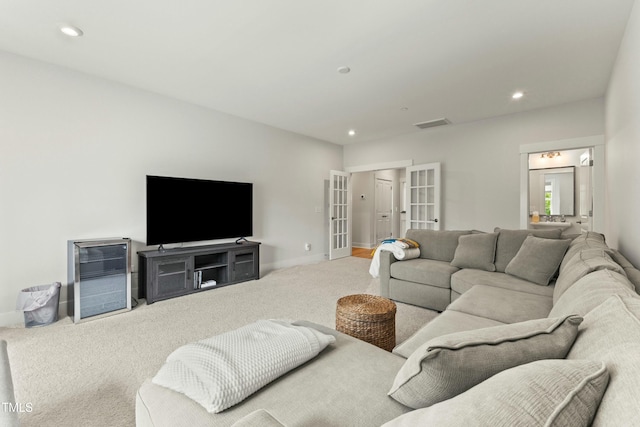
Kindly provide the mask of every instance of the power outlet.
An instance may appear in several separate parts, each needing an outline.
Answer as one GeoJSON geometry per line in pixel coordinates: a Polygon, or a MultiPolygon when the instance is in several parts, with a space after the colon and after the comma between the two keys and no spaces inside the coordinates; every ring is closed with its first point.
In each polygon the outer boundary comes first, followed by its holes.
{"type": "Polygon", "coordinates": [[[311,249],[311,244],[309,243],[305,243],[304,247],[305,251],[310,251],[311,249]]]}

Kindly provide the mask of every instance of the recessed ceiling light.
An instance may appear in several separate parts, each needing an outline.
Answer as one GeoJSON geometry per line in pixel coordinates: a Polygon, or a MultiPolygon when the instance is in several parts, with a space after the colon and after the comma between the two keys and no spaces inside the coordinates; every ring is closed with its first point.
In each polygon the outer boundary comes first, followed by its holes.
{"type": "Polygon", "coordinates": [[[518,91],[512,94],[512,99],[519,99],[523,97],[524,95],[525,94],[521,91],[518,91]]]}
{"type": "Polygon", "coordinates": [[[61,26],[60,27],[60,31],[64,34],[71,37],[79,37],[83,35],[83,31],[80,29],[74,26],[68,25],[63,25],[61,26]]]}
{"type": "Polygon", "coordinates": [[[352,129],[348,131],[348,135],[350,136],[354,136],[356,135],[356,131],[352,129]]]}
{"type": "Polygon", "coordinates": [[[346,66],[342,66],[337,69],[337,71],[338,73],[343,74],[347,74],[352,70],[348,67],[346,66]]]}

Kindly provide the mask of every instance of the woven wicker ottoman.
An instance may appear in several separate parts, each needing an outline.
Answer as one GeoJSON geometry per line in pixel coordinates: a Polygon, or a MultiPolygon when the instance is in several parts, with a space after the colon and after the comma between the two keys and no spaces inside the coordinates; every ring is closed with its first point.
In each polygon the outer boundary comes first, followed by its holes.
{"type": "Polygon", "coordinates": [[[344,296],[337,301],[336,316],[336,330],[377,346],[390,352],[395,346],[395,323],[396,305],[393,301],[379,296],[364,294],[344,296]]]}

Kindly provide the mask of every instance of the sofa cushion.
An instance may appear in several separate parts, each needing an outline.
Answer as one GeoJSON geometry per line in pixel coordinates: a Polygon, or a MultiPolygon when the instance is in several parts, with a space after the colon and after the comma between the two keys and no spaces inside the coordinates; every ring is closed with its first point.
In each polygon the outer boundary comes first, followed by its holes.
{"type": "Polygon", "coordinates": [[[330,328],[303,321],[295,323],[316,328],[323,333],[335,335],[336,343],[328,347],[312,362],[293,370],[237,405],[213,416],[198,404],[185,396],[147,381],[139,389],[136,398],[136,418],[144,421],[141,425],[166,426],[188,426],[230,425],[247,415],[259,409],[266,409],[283,424],[289,426],[344,426],[344,419],[354,419],[354,408],[368,408],[355,414],[361,425],[379,425],[410,410],[385,394],[405,359],[360,340],[338,332],[330,328]]]}
{"type": "Polygon", "coordinates": [[[513,323],[546,317],[552,308],[552,297],[481,285],[476,285],[449,305],[448,310],[453,310],[506,323],[513,323]]]}
{"type": "Polygon", "coordinates": [[[497,272],[490,272],[472,269],[463,269],[451,275],[451,289],[460,294],[464,293],[476,285],[484,285],[502,288],[551,297],[553,294],[553,286],[541,286],[520,278],[503,273],[497,272]]]}
{"type": "Polygon", "coordinates": [[[276,419],[267,411],[263,409],[259,409],[251,413],[234,423],[231,427],[283,427],[285,426],[276,419]]]}
{"type": "Polygon", "coordinates": [[[595,248],[583,250],[573,256],[571,260],[566,264],[564,269],[556,280],[553,296],[554,303],[556,303],[563,293],[573,285],[581,278],[590,273],[598,270],[607,269],[614,271],[620,274],[625,275],[624,269],[612,260],[603,248],[595,248]]]}
{"type": "Polygon", "coordinates": [[[435,230],[409,229],[406,233],[406,238],[416,241],[420,246],[420,254],[421,258],[450,262],[453,260],[456,249],[458,245],[458,239],[461,235],[472,234],[471,230],[435,230]]]}
{"type": "Polygon", "coordinates": [[[494,262],[496,242],[498,233],[484,233],[482,234],[477,234],[463,235],[459,237],[459,242],[454,255],[451,265],[460,268],[468,268],[484,270],[494,272],[495,268],[494,262]]]}
{"type": "Polygon", "coordinates": [[[605,393],[609,376],[607,368],[603,363],[590,361],[540,360],[501,372],[458,396],[427,408],[416,410],[403,415],[383,425],[383,427],[446,426],[538,426],[561,427],[584,427],[589,426],[600,401],[605,393]]]}
{"type": "Polygon", "coordinates": [[[501,371],[523,364],[542,359],[560,359],[565,357],[576,337],[582,318],[577,316],[567,316],[562,318],[550,319],[537,319],[523,322],[449,334],[435,338],[420,346],[407,360],[396,376],[389,395],[400,403],[415,409],[429,406],[453,397],[478,384],[501,371]]]}
{"type": "Polygon", "coordinates": [[[437,311],[444,311],[450,303],[451,299],[451,289],[434,286],[391,278],[388,284],[388,292],[387,297],[396,301],[403,302],[437,311]]]}
{"type": "Polygon", "coordinates": [[[418,258],[420,259],[405,260],[392,263],[390,267],[391,277],[396,279],[449,289],[451,281],[451,275],[459,270],[458,268],[453,266],[448,262],[418,258]]]}
{"type": "Polygon", "coordinates": [[[452,310],[446,310],[421,328],[409,338],[394,348],[393,353],[408,359],[414,351],[423,344],[430,340],[447,334],[501,325],[505,323],[452,310]]]}
{"type": "Polygon", "coordinates": [[[572,240],[559,269],[560,273],[562,273],[567,265],[575,255],[584,250],[589,249],[603,249],[606,251],[612,251],[605,242],[604,235],[594,232],[587,232],[572,240]]]}
{"type": "Polygon", "coordinates": [[[562,295],[554,305],[548,317],[554,317],[571,314],[575,314],[583,316],[602,303],[613,295],[619,295],[627,297],[637,296],[633,286],[626,277],[616,272],[605,269],[593,272],[584,276],[580,279],[565,292],[562,295]]]}
{"type": "Polygon", "coordinates": [[[14,405],[16,404],[10,365],[7,349],[7,342],[4,340],[0,340],[0,402],[3,406],[0,410],[0,425],[8,427],[16,427],[20,425],[17,411],[6,410],[5,405],[14,405]]]}
{"type": "Polygon", "coordinates": [[[546,239],[533,236],[527,236],[516,256],[510,261],[505,270],[506,273],[532,282],[537,284],[546,286],[556,272],[570,243],[568,240],[552,239],[546,239]]]}
{"type": "Polygon", "coordinates": [[[497,240],[496,246],[495,263],[496,271],[505,272],[506,267],[517,253],[527,236],[532,235],[538,237],[552,239],[556,239],[560,238],[562,231],[561,229],[542,230],[530,229],[512,230],[496,228],[494,231],[499,233],[497,240]]]}
{"type": "Polygon", "coordinates": [[[605,362],[611,375],[609,385],[594,419],[593,426],[633,426],[640,425],[640,386],[640,364],[638,360],[640,353],[640,298],[614,295],[610,297],[603,303],[584,316],[584,321],[579,328],[579,334],[566,359],[583,359],[605,362]]]}

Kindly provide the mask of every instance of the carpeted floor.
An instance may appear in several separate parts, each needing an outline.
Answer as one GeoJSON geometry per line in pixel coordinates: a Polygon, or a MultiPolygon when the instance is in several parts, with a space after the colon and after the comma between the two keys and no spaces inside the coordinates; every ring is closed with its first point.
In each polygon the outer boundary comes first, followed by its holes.
{"type": "MultiPolygon", "coordinates": [[[[180,345],[208,337],[263,318],[304,319],[331,327],[335,327],[335,303],[341,296],[357,293],[378,293],[378,282],[368,275],[369,260],[349,257],[338,260],[277,270],[257,280],[147,305],[143,303],[130,312],[75,325],[70,318],[63,318],[54,324],[39,328],[0,328],[0,338],[7,340],[17,403],[33,410],[19,414],[23,427],[72,426],[135,426],[135,391],[145,379],[153,377],[169,353],[180,345]]],[[[420,327],[435,317],[437,312],[399,303],[396,321],[397,343],[402,342],[420,327]]]]}

